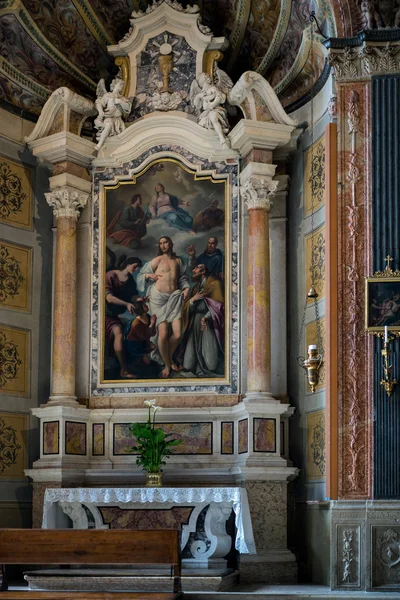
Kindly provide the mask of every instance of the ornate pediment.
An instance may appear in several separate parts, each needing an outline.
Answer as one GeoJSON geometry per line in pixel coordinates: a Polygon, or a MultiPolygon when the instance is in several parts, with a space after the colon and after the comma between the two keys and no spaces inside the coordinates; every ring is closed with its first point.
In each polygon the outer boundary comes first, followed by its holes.
{"type": "Polygon", "coordinates": [[[123,69],[125,81],[124,96],[135,98],[129,120],[132,121],[154,111],[184,110],[188,108],[191,82],[202,72],[207,69],[212,72],[213,61],[209,62],[208,52],[213,51],[215,56],[227,46],[227,39],[213,37],[211,30],[202,24],[198,5],[183,7],[177,2],[170,0],[161,0],[148,7],[147,11],[134,11],[130,20],[131,27],[128,33],[118,44],[108,47],[108,51],[115,57],[123,69]]]}

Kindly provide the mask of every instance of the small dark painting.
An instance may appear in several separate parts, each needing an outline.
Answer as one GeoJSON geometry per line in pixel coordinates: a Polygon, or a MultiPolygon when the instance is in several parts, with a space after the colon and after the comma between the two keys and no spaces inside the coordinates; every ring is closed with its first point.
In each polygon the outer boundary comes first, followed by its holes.
{"type": "Polygon", "coordinates": [[[366,280],[366,329],[369,331],[381,331],[386,326],[393,330],[400,329],[400,278],[370,278],[366,280]]]}

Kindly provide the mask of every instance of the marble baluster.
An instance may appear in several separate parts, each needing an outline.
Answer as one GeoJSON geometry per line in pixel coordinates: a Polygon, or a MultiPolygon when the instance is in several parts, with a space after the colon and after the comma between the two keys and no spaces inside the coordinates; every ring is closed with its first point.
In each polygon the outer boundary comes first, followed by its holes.
{"type": "Polygon", "coordinates": [[[77,404],[75,393],[76,324],[76,227],[81,209],[87,204],[88,194],[66,186],[54,190],[46,194],[46,200],[53,209],[57,224],[54,284],[53,335],[52,368],[52,384],[49,404],[73,405],[77,404]]]}

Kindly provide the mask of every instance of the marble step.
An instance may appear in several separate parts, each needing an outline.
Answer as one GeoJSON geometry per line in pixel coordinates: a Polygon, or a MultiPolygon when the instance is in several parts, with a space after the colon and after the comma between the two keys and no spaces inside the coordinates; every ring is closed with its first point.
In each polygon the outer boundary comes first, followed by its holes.
{"type": "Polygon", "coordinates": [[[400,591],[378,591],[368,592],[347,590],[333,591],[327,586],[307,584],[289,585],[266,585],[261,583],[249,585],[249,584],[238,585],[230,591],[224,592],[189,592],[184,594],[184,600],[400,600],[400,591]]]}
{"type": "MultiPolygon", "coordinates": [[[[87,591],[91,590],[102,591],[167,591],[173,587],[169,569],[102,569],[96,568],[94,569],[42,569],[24,573],[24,578],[28,583],[29,589],[33,590],[52,591],[76,590],[87,591]]],[[[228,569],[196,569],[184,568],[182,572],[182,587],[184,592],[193,591],[204,591],[213,592],[234,589],[238,579],[238,572],[228,569]]]]}

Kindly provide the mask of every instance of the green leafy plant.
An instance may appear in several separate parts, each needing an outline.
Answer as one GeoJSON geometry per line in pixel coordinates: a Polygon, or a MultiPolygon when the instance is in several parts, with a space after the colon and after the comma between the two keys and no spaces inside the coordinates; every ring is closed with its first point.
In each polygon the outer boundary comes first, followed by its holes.
{"type": "Polygon", "coordinates": [[[166,464],[165,459],[170,456],[172,448],[182,443],[182,439],[166,439],[174,434],[167,434],[160,428],[156,428],[155,419],[156,413],[163,408],[156,405],[156,400],[147,400],[143,403],[148,407],[148,418],[147,423],[131,423],[130,428],[136,440],[136,445],[132,447],[132,451],[138,454],[136,461],[137,464],[142,466],[142,470],[149,473],[157,473],[162,471],[161,466],[166,464]],[[153,410],[153,416],[150,414],[153,410]]]}

